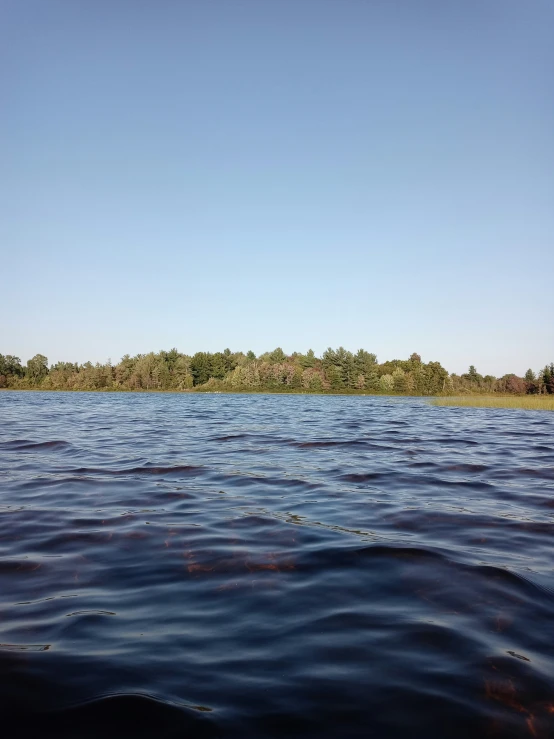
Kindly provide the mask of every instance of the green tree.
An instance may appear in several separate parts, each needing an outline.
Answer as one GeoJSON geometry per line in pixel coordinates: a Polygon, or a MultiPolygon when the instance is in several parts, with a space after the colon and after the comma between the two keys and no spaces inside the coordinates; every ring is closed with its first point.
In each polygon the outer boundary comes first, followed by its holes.
{"type": "Polygon", "coordinates": [[[424,376],[425,378],[423,395],[437,395],[445,391],[446,381],[448,377],[448,372],[443,368],[439,362],[429,362],[424,366],[424,376]]]}
{"type": "Polygon", "coordinates": [[[359,373],[356,366],[352,353],[344,349],[344,347],[339,347],[336,351],[329,347],[323,354],[322,361],[326,376],[330,383],[333,389],[339,389],[343,387],[350,388],[355,388],[359,373]]]}
{"type": "Polygon", "coordinates": [[[371,375],[374,373],[377,365],[377,359],[375,354],[368,352],[363,349],[359,349],[354,358],[354,363],[355,371],[357,376],[362,375],[367,379],[371,375]]]}
{"type": "Polygon", "coordinates": [[[274,351],[270,352],[267,356],[268,361],[273,364],[281,363],[285,361],[287,357],[281,347],[277,347],[274,351]]]}
{"type": "Polygon", "coordinates": [[[204,352],[197,352],[191,359],[190,364],[190,368],[194,381],[195,386],[201,385],[207,382],[212,375],[213,368],[212,367],[212,355],[204,352]]]}
{"type": "Polygon", "coordinates": [[[116,366],[114,370],[114,374],[116,385],[123,386],[128,386],[128,382],[133,372],[137,359],[138,358],[131,358],[129,354],[125,354],[116,366]]]}
{"type": "Polygon", "coordinates": [[[158,354],[151,352],[147,354],[140,356],[135,364],[130,381],[131,386],[151,390],[167,389],[170,384],[170,372],[163,358],[158,354]]]}
{"type": "Polygon", "coordinates": [[[461,377],[468,382],[473,386],[473,390],[483,384],[484,379],[477,371],[474,365],[471,365],[467,373],[462,375],[461,377]]]}
{"type": "Polygon", "coordinates": [[[331,390],[336,391],[341,391],[344,387],[344,383],[341,371],[339,366],[333,365],[328,365],[325,371],[325,377],[328,383],[331,390]]]}
{"type": "Polygon", "coordinates": [[[313,349],[309,349],[306,355],[298,354],[296,359],[300,367],[304,369],[312,368],[316,365],[317,361],[313,349]]]}
{"type": "Polygon", "coordinates": [[[407,392],[408,386],[407,374],[402,368],[398,367],[392,372],[393,384],[393,388],[395,392],[399,393],[403,393],[407,392]]]}
{"type": "Polygon", "coordinates": [[[24,370],[21,364],[20,358],[10,355],[5,356],[0,354],[0,375],[7,377],[8,376],[22,377],[24,374],[24,370]]]}
{"type": "Polygon", "coordinates": [[[223,352],[225,368],[225,371],[228,372],[232,371],[238,364],[239,356],[231,351],[228,347],[223,352]]]}
{"type": "Polygon", "coordinates": [[[48,359],[44,355],[38,354],[28,361],[27,366],[26,375],[33,383],[38,384],[48,375],[48,359]]]}
{"type": "Polygon", "coordinates": [[[229,358],[223,353],[217,352],[211,355],[211,359],[210,376],[217,379],[223,379],[229,370],[230,364],[229,358]]]}
{"type": "Polygon", "coordinates": [[[194,381],[190,369],[190,359],[184,355],[180,355],[176,362],[173,371],[173,387],[181,390],[193,388],[194,381]]]}
{"type": "Polygon", "coordinates": [[[546,365],[542,373],[542,379],[544,387],[545,392],[549,394],[554,394],[554,363],[549,364],[551,365],[546,365]]]}
{"type": "Polygon", "coordinates": [[[167,367],[170,372],[174,370],[175,366],[181,355],[176,348],[172,348],[171,350],[167,351],[163,350],[159,352],[160,359],[165,363],[167,367]]]}
{"type": "Polygon", "coordinates": [[[394,379],[392,374],[385,374],[380,377],[379,384],[379,388],[381,392],[389,394],[389,393],[393,392],[394,388],[394,379]]]}

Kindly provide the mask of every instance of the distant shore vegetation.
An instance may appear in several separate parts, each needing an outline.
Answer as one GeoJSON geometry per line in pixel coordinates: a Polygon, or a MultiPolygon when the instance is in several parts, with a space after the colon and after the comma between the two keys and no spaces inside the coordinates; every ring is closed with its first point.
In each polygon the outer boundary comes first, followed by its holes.
{"type": "Polygon", "coordinates": [[[554,411],[554,394],[528,394],[523,396],[493,395],[470,395],[455,397],[440,397],[433,400],[433,404],[439,406],[455,406],[481,408],[506,408],[532,410],[545,410],[554,411]]]}
{"type": "Polygon", "coordinates": [[[529,369],[523,378],[509,373],[500,378],[479,374],[473,365],[462,375],[451,374],[437,361],[423,362],[419,354],[414,353],[407,359],[395,359],[379,363],[375,354],[362,349],[354,353],[340,347],[336,349],[329,348],[319,358],[312,350],[288,355],[280,348],[257,356],[254,352],[234,352],[229,349],[216,353],[198,352],[193,355],[184,354],[175,349],[131,356],[126,355],[116,364],[58,362],[50,366],[46,356],[38,353],[23,366],[18,357],[0,354],[0,388],[23,389],[101,391],[178,391],[345,393],[387,394],[431,396],[491,396],[554,395],[554,362],[536,372],[529,369]]]}

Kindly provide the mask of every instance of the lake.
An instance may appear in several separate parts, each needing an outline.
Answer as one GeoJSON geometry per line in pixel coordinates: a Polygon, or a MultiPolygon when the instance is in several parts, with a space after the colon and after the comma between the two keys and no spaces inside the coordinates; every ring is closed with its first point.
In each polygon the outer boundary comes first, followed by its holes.
{"type": "Polygon", "coordinates": [[[554,731],[554,413],[430,406],[425,399],[345,396],[1,392],[0,403],[0,705],[4,722],[18,722],[20,733],[50,737],[181,737],[343,739],[363,737],[552,737],[554,731]]]}

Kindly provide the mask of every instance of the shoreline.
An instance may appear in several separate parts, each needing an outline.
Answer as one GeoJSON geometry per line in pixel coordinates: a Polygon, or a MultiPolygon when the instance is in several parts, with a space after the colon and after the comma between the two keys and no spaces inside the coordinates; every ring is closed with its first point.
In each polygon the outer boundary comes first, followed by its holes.
{"type": "Polygon", "coordinates": [[[219,390],[187,389],[183,390],[175,389],[111,389],[107,388],[89,389],[44,388],[36,387],[34,388],[0,388],[0,392],[33,392],[56,393],[91,393],[114,394],[168,394],[185,395],[208,394],[213,395],[217,394],[226,395],[285,395],[342,396],[394,397],[414,397],[430,399],[437,396],[394,393],[378,393],[366,391],[347,390],[343,391],[318,391],[294,390],[273,390],[269,389],[259,390],[219,390]]]}
{"type": "Polygon", "coordinates": [[[430,405],[437,407],[452,407],[537,410],[554,411],[554,395],[545,394],[537,395],[528,394],[524,395],[494,395],[476,394],[459,396],[425,395],[420,395],[397,393],[380,393],[353,390],[337,391],[275,390],[268,389],[260,390],[227,390],[187,389],[183,390],[173,389],[111,389],[107,388],[91,389],[57,389],[36,387],[34,388],[0,388],[0,392],[85,393],[116,394],[136,394],[211,395],[291,395],[314,396],[343,396],[389,398],[417,398],[426,399],[430,405]]]}

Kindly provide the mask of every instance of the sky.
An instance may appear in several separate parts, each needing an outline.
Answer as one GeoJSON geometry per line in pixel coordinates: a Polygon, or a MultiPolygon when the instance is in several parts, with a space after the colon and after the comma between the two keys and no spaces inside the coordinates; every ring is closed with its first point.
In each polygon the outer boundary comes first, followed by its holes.
{"type": "Polygon", "coordinates": [[[0,12],[0,353],[18,355],[24,362],[38,352],[55,361],[117,361],[124,355],[176,347],[183,352],[253,349],[257,354],[281,346],[287,353],[341,346],[375,352],[380,361],[418,354],[461,374],[471,363],[483,374],[523,373],[554,361],[554,48],[554,4],[549,0],[418,0],[156,0],[2,0],[0,12]]]}

